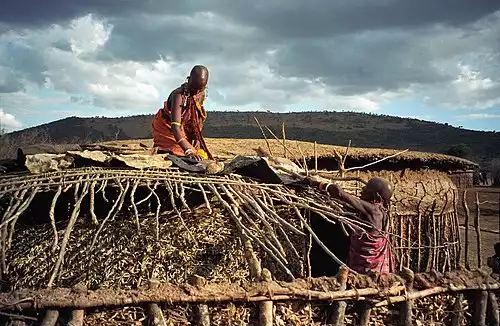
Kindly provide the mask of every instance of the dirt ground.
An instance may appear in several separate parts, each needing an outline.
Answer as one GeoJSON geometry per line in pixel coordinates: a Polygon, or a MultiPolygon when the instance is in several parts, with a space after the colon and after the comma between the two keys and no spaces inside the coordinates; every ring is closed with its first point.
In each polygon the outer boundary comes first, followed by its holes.
{"type": "MultiPolygon", "coordinates": [[[[500,188],[488,187],[467,188],[467,203],[470,211],[469,224],[469,260],[471,268],[478,268],[478,252],[476,232],[474,226],[474,221],[476,217],[476,193],[478,193],[479,201],[479,209],[480,215],[479,221],[481,232],[481,248],[482,268],[486,270],[490,270],[486,264],[486,259],[494,254],[494,244],[500,241],[500,236],[498,233],[500,229],[500,215],[499,210],[500,192],[500,188]]],[[[461,226],[460,231],[462,246],[462,263],[464,263],[465,241],[465,215],[462,203],[461,196],[457,207],[461,226]]]]}

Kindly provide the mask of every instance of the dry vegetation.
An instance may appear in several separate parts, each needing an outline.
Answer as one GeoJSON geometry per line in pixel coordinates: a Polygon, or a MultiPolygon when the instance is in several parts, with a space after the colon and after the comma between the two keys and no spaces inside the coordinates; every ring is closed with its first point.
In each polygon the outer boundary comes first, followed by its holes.
{"type": "MultiPolygon", "coordinates": [[[[220,138],[246,138],[261,139],[262,135],[254,120],[256,116],[261,124],[268,126],[279,136],[281,132],[281,124],[286,123],[287,138],[344,146],[351,140],[354,147],[407,148],[414,150],[442,153],[454,145],[463,143],[471,149],[470,158],[486,166],[490,164],[492,158],[500,158],[500,133],[465,130],[444,124],[434,123],[411,119],[387,116],[381,116],[349,112],[313,112],[291,113],[239,112],[216,112],[210,111],[204,131],[205,137],[220,138]]],[[[90,141],[151,138],[151,115],[116,118],[79,118],[73,117],[50,123],[31,130],[49,129],[51,139],[56,142],[61,142],[74,137],[83,140],[87,139],[90,141]]]]}

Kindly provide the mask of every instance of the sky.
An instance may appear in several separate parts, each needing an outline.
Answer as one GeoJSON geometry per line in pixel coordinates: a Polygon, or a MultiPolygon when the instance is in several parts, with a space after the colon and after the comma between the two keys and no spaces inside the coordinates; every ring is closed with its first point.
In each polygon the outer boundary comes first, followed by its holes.
{"type": "Polygon", "coordinates": [[[204,64],[210,72],[207,105],[208,110],[267,110],[281,112],[321,110],[344,110],[394,115],[441,122],[476,130],[500,130],[500,0],[334,0],[261,0],[245,1],[189,0],[54,0],[46,1],[25,0],[3,4],[0,13],[0,123],[8,132],[72,116],[121,116],[155,113],[172,90],[183,82],[194,64],[204,64]]]}

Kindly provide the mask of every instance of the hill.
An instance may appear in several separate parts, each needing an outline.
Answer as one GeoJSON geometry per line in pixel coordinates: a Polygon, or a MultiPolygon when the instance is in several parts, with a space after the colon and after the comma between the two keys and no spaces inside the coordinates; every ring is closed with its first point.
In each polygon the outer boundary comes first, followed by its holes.
{"type": "MultiPolygon", "coordinates": [[[[285,122],[287,139],[295,139],[344,146],[351,140],[354,147],[372,147],[401,149],[406,148],[416,150],[442,153],[457,145],[463,150],[463,156],[484,165],[489,165],[492,159],[500,157],[500,133],[468,130],[454,127],[450,125],[398,117],[349,112],[311,112],[289,113],[243,112],[221,112],[213,111],[209,113],[204,132],[205,137],[220,138],[262,138],[262,134],[253,117],[258,119],[261,125],[270,127],[277,136],[281,138],[281,124],[285,122]]],[[[71,117],[9,134],[12,139],[32,139],[43,135],[53,142],[89,142],[145,138],[151,138],[151,124],[152,114],[118,118],[106,118],[102,117],[86,118],[71,117]]]]}

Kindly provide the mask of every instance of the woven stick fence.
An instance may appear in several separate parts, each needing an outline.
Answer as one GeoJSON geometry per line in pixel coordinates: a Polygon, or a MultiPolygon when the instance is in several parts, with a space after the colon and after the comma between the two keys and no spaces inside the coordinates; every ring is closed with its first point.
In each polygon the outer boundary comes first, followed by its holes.
{"type": "Polygon", "coordinates": [[[154,210],[156,228],[155,237],[159,239],[160,216],[164,206],[176,215],[180,224],[185,225],[183,213],[192,211],[186,199],[186,192],[197,192],[201,195],[210,213],[214,204],[209,198],[213,198],[231,219],[241,235],[243,243],[249,241],[267,254],[287,277],[291,279],[296,278],[290,269],[290,259],[301,260],[300,251],[288,238],[289,233],[303,238],[308,234],[339,264],[343,264],[321,241],[309,226],[304,216],[305,211],[313,212],[332,223],[341,222],[352,228],[358,229],[369,226],[357,220],[338,202],[320,199],[320,193],[303,191],[299,197],[293,190],[280,185],[260,183],[234,176],[218,177],[197,176],[176,171],[153,171],[84,169],[36,175],[26,175],[0,179],[0,197],[8,197],[0,226],[2,233],[1,245],[2,255],[2,273],[6,272],[6,252],[11,247],[18,220],[28,208],[38,193],[51,191],[52,195],[49,216],[54,236],[52,249],[59,252],[57,260],[51,268],[52,272],[46,285],[51,288],[64,266],[65,256],[68,243],[75,226],[82,215],[83,200],[88,201],[90,217],[88,222],[96,227],[90,247],[96,246],[101,233],[108,223],[114,220],[127,205],[132,210],[137,230],[141,232],[139,206],[150,199],[157,204],[154,210]],[[61,239],[56,225],[55,210],[60,196],[70,192],[74,195],[74,203],[69,212],[69,218],[61,239]],[[108,202],[107,194],[114,187],[118,192],[117,198],[110,204],[111,208],[102,220],[97,220],[94,204],[98,195],[108,202]],[[139,200],[135,197],[138,187],[146,188],[149,193],[143,198],[139,200]],[[284,206],[292,215],[285,220],[280,213],[284,206]],[[166,200],[157,194],[161,185],[166,191],[166,200]]]}

